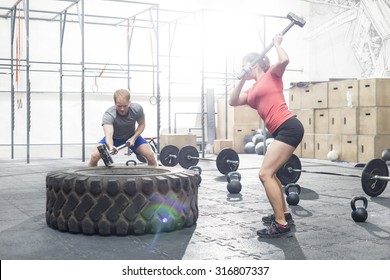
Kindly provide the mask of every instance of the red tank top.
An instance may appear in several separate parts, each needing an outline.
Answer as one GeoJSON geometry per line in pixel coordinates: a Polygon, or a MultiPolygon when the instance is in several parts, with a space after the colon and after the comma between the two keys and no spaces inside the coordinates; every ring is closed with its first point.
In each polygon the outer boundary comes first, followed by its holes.
{"type": "Polygon", "coordinates": [[[258,113],[265,123],[265,125],[272,135],[282,123],[294,116],[289,110],[284,97],[283,90],[283,83],[282,78],[272,75],[272,69],[270,68],[251,88],[246,91],[247,95],[247,104],[251,107],[257,110],[258,113]]]}

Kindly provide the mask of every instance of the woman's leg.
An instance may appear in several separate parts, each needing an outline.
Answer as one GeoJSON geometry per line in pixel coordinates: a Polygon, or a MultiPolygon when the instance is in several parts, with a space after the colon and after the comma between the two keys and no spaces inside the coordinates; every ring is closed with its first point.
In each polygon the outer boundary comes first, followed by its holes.
{"type": "Polygon", "coordinates": [[[278,140],[274,140],[268,147],[265,155],[263,161],[261,168],[259,172],[259,177],[264,187],[266,194],[271,205],[274,211],[275,219],[278,223],[282,225],[286,223],[284,213],[288,211],[286,203],[284,198],[284,194],[282,186],[279,180],[276,176],[276,173],[291,156],[295,149],[294,147],[278,140]]]}

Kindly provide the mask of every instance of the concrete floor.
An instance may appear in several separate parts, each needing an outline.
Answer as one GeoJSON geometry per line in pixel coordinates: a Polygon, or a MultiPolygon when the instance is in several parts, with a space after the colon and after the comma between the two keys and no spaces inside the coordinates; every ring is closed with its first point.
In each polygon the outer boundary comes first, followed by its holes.
{"type": "MultiPolygon", "coordinates": [[[[28,165],[25,160],[0,159],[0,260],[97,260],[101,259],[122,260],[302,260],[390,260],[390,191],[388,187],[379,197],[371,198],[364,194],[359,178],[341,177],[303,173],[298,183],[302,186],[301,200],[297,206],[289,206],[295,220],[294,235],[289,238],[259,239],[255,231],[264,227],[261,222],[261,216],[270,213],[270,206],[257,176],[258,168],[262,160],[262,156],[245,154],[240,154],[240,167],[242,190],[239,195],[231,195],[227,192],[225,177],[217,169],[214,161],[202,161],[198,164],[203,170],[198,200],[199,210],[199,218],[195,226],[174,232],[136,236],[90,236],[57,231],[47,226],[44,213],[46,200],[45,183],[46,174],[50,171],[87,165],[79,159],[32,159],[28,165]],[[350,200],[354,195],[365,195],[368,199],[368,220],[364,223],[355,223],[351,218],[350,200]]],[[[335,172],[360,175],[363,170],[353,167],[354,163],[332,163],[328,161],[301,159],[303,169],[317,171],[335,172]]],[[[119,154],[114,160],[122,165],[129,157],[119,154]]]]}

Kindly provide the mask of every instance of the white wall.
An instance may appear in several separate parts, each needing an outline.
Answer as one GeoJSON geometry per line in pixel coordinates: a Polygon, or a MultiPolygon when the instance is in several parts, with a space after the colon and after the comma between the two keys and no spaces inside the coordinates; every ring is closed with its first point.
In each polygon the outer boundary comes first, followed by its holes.
{"type": "MultiPolygon", "coordinates": [[[[212,13],[205,15],[205,28],[206,34],[204,38],[205,72],[214,72],[225,73],[227,60],[228,86],[220,74],[206,73],[205,88],[213,88],[217,98],[224,95],[226,88],[230,89],[236,83],[235,74],[240,73],[242,56],[251,51],[259,52],[270,43],[274,34],[280,32],[289,22],[285,17],[290,10],[308,21],[304,28],[294,27],[286,34],[283,45],[290,55],[290,64],[285,77],[286,94],[290,82],[324,79],[337,76],[342,77],[356,76],[359,70],[351,55],[346,55],[348,46],[340,42],[346,31],[320,37],[315,42],[308,42],[303,38],[320,17],[316,14],[308,18],[310,4],[304,1],[274,1],[269,5],[270,1],[245,0],[228,2],[234,4],[219,17],[212,13]],[[257,13],[283,16],[279,19],[267,18],[264,26],[263,18],[252,16],[257,13]],[[236,12],[237,3],[241,5],[242,11],[253,15],[243,16],[236,12]],[[341,68],[337,63],[340,59],[345,61],[341,68]]],[[[94,25],[86,25],[85,40],[86,44],[85,61],[90,62],[100,62],[97,66],[87,65],[85,122],[86,140],[89,148],[102,137],[101,116],[105,109],[113,104],[112,94],[117,88],[128,87],[124,72],[119,71],[126,62],[126,41],[124,28],[118,28],[94,25]],[[99,92],[91,92],[96,79],[107,62],[114,64],[113,69],[106,69],[97,80],[99,92]],[[116,74],[117,78],[107,78],[116,74]]],[[[161,132],[168,132],[168,91],[171,90],[171,128],[173,133],[175,113],[186,112],[200,113],[201,109],[201,44],[199,28],[200,13],[184,20],[189,24],[177,26],[171,54],[183,58],[171,58],[171,84],[168,83],[168,62],[167,58],[169,41],[167,26],[160,28],[160,89],[162,98],[161,109],[161,132]]],[[[46,156],[59,157],[60,130],[59,109],[59,73],[37,72],[37,70],[59,71],[59,64],[37,63],[32,62],[31,67],[31,157],[46,156]],[[44,143],[49,146],[43,149],[44,143]]],[[[64,156],[81,157],[81,77],[79,65],[64,65],[65,74],[77,77],[64,76],[64,107],[63,128],[65,148],[64,156]]],[[[30,60],[46,62],[59,61],[59,22],[30,21],[30,60]]],[[[147,128],[143,136],[155,136],[157,132],[157,107],[149,103],[149,98],[157,93],[157,85],[153,85],[153,74],[149,72],[132,72],[130,83],[134,101],[143,105],[147,118],[147,128]]],[[[0,158],[10,158],[11,128],[10,77],[3,66],[0,70],[0,158]]],[[[27,107],[25,74],[21,71],[21,79],[18,84],[19,91],[16,95],[23,103],[23,108],[15,110],[15,129],[16,157],[26,157],[26,131],[27,107]]],[[[148,29],[139,30],[135,29],[131,49],[131,63],[148,65],[157,60],[152,55],[150,35],[148,29]]],[[[80,44],[80,26],[69,22],[66,26],[64,41],[64,62],[81,63],[80,44]]],[[[10,58],[10,20],[0,19],[0,58],[10,58]]],[[[201,127],[199,115],[180,115],[177,121],[176,133],[187,133],[189,127],[201,127]]],[[[219,1],[205,1],[209,8],[224,7],[219,1]]],[[[269,53],[272,62],[275,58],[275,54],[272,49],[269,53]]]]}

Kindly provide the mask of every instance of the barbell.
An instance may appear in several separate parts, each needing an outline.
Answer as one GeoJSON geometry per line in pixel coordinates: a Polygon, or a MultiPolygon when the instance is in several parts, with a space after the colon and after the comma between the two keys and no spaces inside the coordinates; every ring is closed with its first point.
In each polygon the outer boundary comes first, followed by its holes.
{"type": "Polygon", "coordinates": [[[234,150],[230,148],[226,148],[222,149],[220,153],[218,154],[216,159],[203,158],[199,157],[199,153],[196,147],[192,146],[185,146],[181,148],[178,154],[178,161],[181,167],[189,169],[188,168],[192,166],[196,166],[200,160],[216,161],[217,168],[222,174],[227,175],[229,172],[238,170],[239,165],[239,158],[238,154],[234,150]]]}
{"type": "Polygon", "coordinates": [[[290,183],[296,183],[299,179],[302,172],[326,175],[330,175],[348,177],[353,177],[360,178],[362,187],[364,192],[371,197],[375,197],[381,194],[387,186],[387,182],[390,181],[389,172],[388,168],[386,164],[382,159],[376,158],[369,161],[365,166],[362,172],[362,175],[347,174],[328,172],[318,171],[314,171],[302,170],[300,159],[294,154],[293,154],[287,162],[278,170],[276,174],[282,185],[286,185],[290,183]]]}

